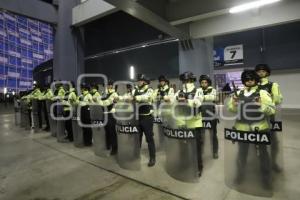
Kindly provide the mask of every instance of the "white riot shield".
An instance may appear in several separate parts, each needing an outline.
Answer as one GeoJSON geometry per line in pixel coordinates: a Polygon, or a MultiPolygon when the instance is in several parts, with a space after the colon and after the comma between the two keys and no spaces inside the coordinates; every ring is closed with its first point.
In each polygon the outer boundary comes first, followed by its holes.
{"type": "Polygon", "coordinates": [[[162,119],[160,111],[159,112],[158,108],[154,110],[153,119],[154,117],[153,124],[154,142],[156,146],[156,151],[160,151],[164,149],[164,134],[163,130],[162,119]]]}
{"type": "Polygon", "coordinates": [[[273,178],[276,186],[279,187],[284,183],[282,183],[283,177],[282,178],[284,168],[283,155],[283,129],[282,112],[281,105],[277,105],[276,107],[276,111],[275,115],[268,117],[270,118],[271,128],[271,163],[273,174],[273,178]]]}
{"type": "Polygon", "coordinates": [[[80,112],[77,111],[78,107],[79,106],[75,105],[72,107],[73,111],[72,124],[73,138],[73,142],[74,146],[79,148],[84,147],[84,145],[83,132],[82,127],[79,126],[80,116],[80,112]]]}
{"type": "Polygon", "coordinates": [[[14,102],[15,117],[15,125],[18,126],[20,125],[21,121],[21,110],[19,100],[15,99],[14,102]]]}
{"type": "Polygon", "coordinates": [[[56,101],[51,101],[50,112],[50,118],[51,120],[49,121],[52,121],[52,126],[51,135],[54,137],[58,136],[57,135],[57,120],[54,119],[58,116],[57,113],[57,107],[56,105],[52,105],[56,103],[56,101]]]}
{"type": "Polygon", "coordinates": [[[51,134],[53,135],[54,131],[54,121],[51,115],[51,112],[50,112],[52,101],[50,100],[46,100],[46,106],[48,117],[50,129],[51,134]]]}
{"type": "Polygon", "coordinates": [[[203,137],[203,160],[208,161],[212,159],[213,158],[214,138],[214,133],[216,125],[216,120],[204,120],[202,121],[203,127],[202,131],[203,137]]]}
{"type": "Polygon", "coordinates": [[[109,152],[106,147],[106,134],[105,129],[103,124],[104,120],[104,111],[102,106],[96,105],[90,105],[90,113],[91,123],[93,126],[92,130],[93,138],[93,147],[95,155],[102,157],[107,157],[109,152]]]}
{"type": "Polygon", "coordinates": [[[166,172],[172,177],[178,180],[185,182],[198,182],[199,178],[198,153],[198,149],[197,146],[196,137],[200,137],[200,133],[196,133],[195,129],[191,129],[187,128],[186,122],[185,115],[190,115],[191,111],[188,106],[179,105],[175,105],[170,108],[174,110],[175,116],[169,113],[169,114],[163,113],[163,122],[165,138],[166,168],[166,172]]]}
{"type": "MultiPolygon", "coordinates": [[[[259,130],[259,128],[261,121],[253,121],[251,117],[248,121],[246,120],[241,121],[240,115],[248,115],[242,112],[239,112],[240,108],[235,112],[228,110],[228,104],[230,97],[225,100],[224,109],[222,110],[221,117],[225,124],[224,137],[225,135],[225,181],[226,185],[235,190],[244,193],[256,196],[267,197],[271,197],[274,191],[278,190],[279,186],[274,174],[278,173],[273,170],[272,151],[273,142],[275,141],[271,130],[259,130]]],[[[276,161],[279,166],[282,166],[280,158],[281,158],[282,149],[280,145],[278,145],[277,157],[276,161]]],[[[281,138],[277,137],[278,144],[282,144],[281,138]]],[[[262,120],[269,120],[265,116],[262,120]]],[[[240,103],[237,107],[241,107],[240,103]]]]}
{"type": "Polygon", "coordinates": [[[65,139],[67,135],[66,134],[65,124],[66,120],[64,120],[64,109],[63,105],[59,105],[58,103],[56,107],[57,109],[57,135],[56,135],[58,143],[59,142],[65,142],[66,139],[65,139]]]}
{"type": "Polygon", "coordinates": [[[126,103],[119,102],[115,106],[116,129],[117,133],[118,148],[117,161],[120,167],[125,169],[132,170],[140,170],[141,166],[140,153],[140,129],[138,124],[138,120],[136,120],[134,109],[134,105],[126,103]]]}
{"type": "Polygon", "coordinates": [[[32,102],[32,110],[33,120],[34,128],[34,132],[38,132],[39,130],[39,120],[38,111],[39,107],[38,105],[39,103],[37,99],[33,99],[32,102]]]}
{"type": "Polygon", "coordinates": [[[203,146],[203,158],[204,162],[206,162],[212,159],[214,153],[218,154],[218,148],[217,127],[217,123],[218,121],[215,110],[215,104],[212,102],[204,102],[201,106],[202,122],[203,146]]]}
{"type": "Polygon", "coordinates": [[[24,129],[29,130],[30,128],[29,114],[29,105],[27,101],[23,99],[21,101],[21,127],[26,128],[24,129]]]}

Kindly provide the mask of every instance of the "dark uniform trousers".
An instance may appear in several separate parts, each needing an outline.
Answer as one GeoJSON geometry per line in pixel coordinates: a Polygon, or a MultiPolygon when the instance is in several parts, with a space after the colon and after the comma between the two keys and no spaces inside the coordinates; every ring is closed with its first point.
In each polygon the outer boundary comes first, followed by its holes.
{"type": "Polygon", "coordinates": [[[213,136],[212,134],[213,146],[213,153],[218,153],[219,144],[218,143],[217,131],[217,127],[218,119],[214,119],[213,121],[212,119],[212,132],[213,136]]]}
{"type": "MultiPolygon", "coordinates": [[[[267,150],[267,145],[262,144],[258,145],[246,143],[239,142],[238,145],[239,145],[238,158],[237,162],[238,170],[238,178],[242,180],[245,175],[245,170],[247,162],[249,147],[253,147],[256,148],[257,153],[260,164],[260,166],[262,181],[265,183],[270,183],[271,179],[270,162],[270,158],[269,154],[267,150]]],[[[252,166],[247,166],[250,167],[252,166]]]]}
{"type": "Polygon", "coordinates": [[[105,127],[106,137],[106,146],[107,150],[111,149],[112,152],[117,152],[118,147],[117,142],[117,136],[115,127],[116,125],[116,121],[113,115],[113,113],[107,113],[107,123],[105,127]]]}
{"type": "Polygon", "coordinates": [[[196,140],[197,154],[198,168],[199,172],[202,172],[203,166],[203,162],[202,158],[204,139],[203,135],[204,133],[203,134],[204,129],[202,128],[196,128],[195,131],[196,140]]]}
{"type": "Polygon", "coordinates": [[[47,109],[46,101],[44,100],[43,99],[42,104],[44,115],[45,120],[46,124],[46,128],[50,128],[49,119],[47,109]]]}
{"type": "MultiPolygon", "coordinates": [[[[276,161],[277,159],[279,148],[279,143],[276,132],[275,131],[271,131],[270,136],[271,134],[271,152],[272,166],[275,167],[278,165],[276,161]]],[[[274,122],[275,120],[275,115],[271,115],[270,118],[270,122],[274,122]]]]}
{"type": "Polygon", "coordinates": [[[218,119],[216,119],[216,116],[211,114],[211,113],[215,114],[215,106],[211,106],[210,104],[206,105],[204,103],[201,107],[201,111],[203,119],[204,120],[210,121],[212,126],[212,133],[213,149],[213,153],[218,153],[218,147],[219,149],[217,134],[217,127],[218,119]]]}
{"type": "Polygon", "coordinates": [[[148,146],[149,153],[150,159],[155,159],[156,152],[154,140],[153,135],[154,137],[153,130],[153,121],[154,119],[152,115],[139,115],[139,125],[141,130],[140,137],[141,139],[144,132],[148,146]]]}
{"type": "MultiPolygon", "coordinates": [[[[72,116],[71,118],[65,121],[65,126],[67,133],[67,139],[71,141],[73,141],[73,137],[72,124],[72,116]]],[[[70,111],[68,110],[64,110],[63,117],[64,115],[64,118],[70,117],[69,114],[70,116],[70,111]]]]}
{"type": "MultiPolygon", "coordinates": [[[[89,106],[84,106],[82,107],[81,108],[81,122],[85,125],[89,125],[91,124],[91,120],[90,115],[89,106]]],[[[89,126],[88,128],[86,127],[82,127],[83,133],[83,137],[84,143],[87,147],[88,146],[92,145],[92,130],[89,126]]]]}
{"type": "MultiPolygon", "coordinates": [[[[42,114],[43,106],[42,101],[38,100],[37,102],[38,108],[38,117],[39,121],[38,122],[39,124],[38,125],[41,130],[42,128],[42,124],[43,126],[42,121],[42,114]]],[[[37,126],[36,124],[35,126],[37,126]]]]}

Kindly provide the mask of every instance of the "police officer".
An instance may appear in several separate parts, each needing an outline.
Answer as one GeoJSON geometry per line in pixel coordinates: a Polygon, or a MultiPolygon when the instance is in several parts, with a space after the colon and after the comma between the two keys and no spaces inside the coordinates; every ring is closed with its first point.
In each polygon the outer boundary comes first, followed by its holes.
{"type": "Polygon", "coordinates": [[[154,92],[154,101],[158,102],[158,103],[166,101],[167,102],[169,102],[171,97],[175,96],[174,95],[174,89],[169,86],[169,81],[164,75],[160,75],[158,78],[159,83],[158,87],[154,92]]]}
{"type": "MultiPolygon", "coordinates": [[[[271,82],[269,81],[269,77],[271,73],[271,71],[268,65],[266,64],[258,64],[255,68],[256,73],[257,73],[260,78],[260,82],[259,87],[260,89],[265,90],[271,95],[273,103],[274,103],[276,107],[277,105],[281,104],[283,99],[278,83],[271,82]]],[[[281,169],[276,162],[276,158],[278,154],[278,139],[276,134],[271,133],[272,139],[272,143],[271,147],[272,149],[271,153],[272,157],[272,167],[274,171],[279,172],[281,171],[281,169]]],[[[275,121],[275,114],[270,116],[270,119],[271,123],[275,121]]]]}
{"type": "Polygon", "coordinates": [[[21,100],[25,102],[26,102],[27,106],[28,105],[27,109],[28,113],[28,116],[27,116],[29,120],[28,119],[29,124],[29,128],[30,127],[34,126],[32,125],[31,110],[31,106],[30,101],[32,90],[29,90],[25,92],[24,96],[21,97],[21,100]]]}
{"type": "MultiPolygon", "coordinates": [[[[84,84],[82,85],[81,86],[81,95],[79,98],[79,104],[81,107],[81,119],[82,123],[86,125],[90,125],[91,123],[89,108],[89,104],[93,103],[93,98],[91,94],[89,93],[90,87],[84,84]]],[[[87,146],[91,146],[92,144],[92,131],[90,127],[82,127],[84,140],[84,144],[87,146]]]]}
{"type": "Polygon", "coordinates": [[[45,86],[45,90],[43,95],[40,99],[42,102],[43,100],[43,107],[45,118],[46,123],[46,127],[42,130],[46,131],[49,131],[50,129],[49,119],[47,110],[46,101],[47,100],[51,100],[53,97],[53,93],[51,89],[49,84],[45,86]]]}
{"type": "Polygon", "coordinates": [[[65,85],[66,89],[65,97],[63,102],[64,104],[64,111],[63,115],[65,119],[69,117],[71,118],[65,121],[65,125],[67,133],[65,139],[70,141],[71,142],[73,141],[73,137],[72,122],[72,117],[70,117],[71,111],[73,105],[77,103],[77,97],[76,93],[75,86],[74,82],[70,82],[70,83],[65,85]]]}
{"type": "Polygon", "coordinates": [[[105,113],[107,116],[107,124],[105,125],[106,139],[106,144],[107,150],[111,150],[111,155],[116,155],[117,153],[118,148],[117,141],[116,129],[115,128],[116,124],[116,120],[113,115],[115,111],[114,105],[116,100],[118,99],[118,95],[115,88],[114,87],[114,81],[109,79],[108,84],[105,93],[102,97],[100,101],[97,102],[102,106],[105,107],[105,113]]]}
{"type": "MultiPolygon", "coordinates": [[[[34,124],[34,126],[38,126],[41,130],[42,128],[42,106],[40,101],[39,100],[43,95],[43,93],[42,93],[39,85],[38,84],[34,84],[33,86],[33,90],[30,95],[31,102],[33,99],[38,100],[38,116],[39,120],[38,123],[40,124],[34,124]]],[[[32,111],[32,106],[31,109],[32,111]]]]}
{"type": "Polygon", "coordinates": [[[91,84],[91,89],[90,93],[92,96],[94,102],[96,102],[101,99],[101,95],[98,90],[99,90],[99,88],[97,84],[91,84]]]}
{"type": "MultiPolygon", "coordinates": [[[[244,84],[244,88],[240,91],[236,92],[236,95],[232,96],[228,102],[227,105],[228,110],[235,113],[241,113],[241,114],[236,121],[234,127],[236,130],[243,131],[254,131],[259,133],[266,132],[270,131],[270,126],[267,118],[265,117],[275,114],[275,109],[274,104],[269,93],[264,90],[260,90],[258,86],[259,80],[258,76],[254,70],[245,70],[241,76],[242,83],[244,84]]],[[[271,173],[269,169],[270,167],[270,158],[267,151],[267,146],[263,144],[256,145],[258,152],[260,163],[262,182],[264,188],[269,189],[271,188],[271,173]]],[[[237,171],[237,175],[235,180],[235,184],[241,184],[244,178],[245,174],[244,175],[248,155],[249,143],[245,143],[239,142],[238,147],[237,171]]]]}
{"type": "Polygon", "coordinates": [[[196,88],[195,84],[196,80],[196,76],[191,72],[186,72],[182,74],[179,77],[182,84],[183,89],[179,90],[175,95],[175,100],[180,103],[184,103],[194,112],[192,112],[194,116],[190,119],[184,120],[184,122],[179,121],[178,118],[176,123],[177,123],[180,128],[182,122],[185,127],[186,128],[195,130],[195,133],[197,148],[198,173],[199,178],[202,174],[203,166],[202,158],[203,146],[203,137],[201,133],[202,129],[202,119],[201,112],[198,112],[200,106],[201,106],[203,99],[203,95],[202,90],[196,88]]]}
{"type": "Polygon", "coordinates": [[[204,97],[203,102],[201,106],[201,111],[203,119],[204,120],[210,121],[212,124],[212,130],[213,148],[213,158],[216,159],[218,158],[218,147],[217,128],[217,120],[215,115],[215,111],[216,91],[212,86],[212,82],[210,78],[206,75],[201,75],[199,78],[200,88],[202,89],[204,97]]]}
{"type": "Polygon", "coordinates": [[[59,100],[63,100],[65,96],[65,92],[66,93],[64,88],[63,85],[64,84],[58,83],[56,84],[55,85],[54,95],[52,99],[54,101],[59,100]]]}
{"type": "Polygon", "coordinates": [[[141,129],[141,138],[143,133],[145,134],[146,140],[148,144],[149,157],[150,157],[148,164],[149,168],[155,165],[156,161],[156,153],[155,144],[153,136],[153,118],[152,114],[153,112],[152,107],[153,93],[153,89],[149,87],[150,81],[144,74],[138,74],[137,77],[137,82],[138,80],[137,86],[133,91],[133,100],[137,103],[138,109],[139,121],[139,125],[141,129]]]}

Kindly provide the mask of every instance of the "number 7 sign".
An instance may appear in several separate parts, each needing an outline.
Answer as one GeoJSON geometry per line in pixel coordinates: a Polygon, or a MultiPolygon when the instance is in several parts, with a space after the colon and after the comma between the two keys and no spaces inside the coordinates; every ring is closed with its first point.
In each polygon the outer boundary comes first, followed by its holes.
{"type": "Polygon", "coordinates": [[[224,49],[224,60],[225,64],[242,64],[243,62],[243,45],[237,45],[233,46],[229,46],[224,49]]]}

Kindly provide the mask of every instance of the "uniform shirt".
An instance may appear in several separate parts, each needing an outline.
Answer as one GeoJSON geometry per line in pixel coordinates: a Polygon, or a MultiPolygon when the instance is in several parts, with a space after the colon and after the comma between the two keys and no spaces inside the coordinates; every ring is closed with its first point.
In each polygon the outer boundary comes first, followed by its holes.
{"type": "Polygon", "coordinates": [[[30,98],[33,99],[38,99],[43,96],[43,93],[39,90],[41,89],[38,88],[34,89],[34,91],[30,94],[30,98]]]}
{"type": "MultiPolygon", "coordinates": [[[[132,92],[132,96],[134,96],[137,103],[148,103],[152,108],[153,96],[153,89],[148,86],[150,85],[145,85],[141,88],[136,87],[132,92]]],[[[141,115],[151,115],[153,113],[153,109],[149,109],[149,112],[147,113],[138,113],[141,115]]]]}
{"type": "Polygon", "coordinates": [[[78,98],[75,92],[75,88],[70,88],[70,90],[67,100],[70,105],[76,105],[78,102],[78,98]]]}
{"type": "Polygon", "coordinates": [[[90,104],[93,103],[93,99],[91,94],[87,91],[84,91],[80,97],[80,99],[82,99],[79,104],[82,106],[85,106],[90,104]]]}
{"type": "MultiPolygon", "coordinates": [[[[116,89],[106,89],[106,96],[107,94],[108,98],[106,98],[98,100],[98,104],[104,107],[106,107],[113,106],[114,102],[114,99],[118,98],[118,95],[116,91],[114,90],[116,89]]],[[[116,111],[115,110],[113,107],[109,112],[108,110],[108,113],[112,113],[116,111]]]]}
{"type": "Polygon", "coordinates": [[[216,89],[215,89],[211,86],[207,87],[206,89],[200,88],[203,92],[204,96],[204,97],[203,101],[206,102],[212,102],[216,101],[217,96],[216,89]],[[206,92],[211,91],[208,93],[206,92]],[[208,94],[205,94],[206,93],[208,94]]]}
{"type": "Polygon", "coordinates": [[[162,87],[155,89],[153,95],[153,100],[156,101],[160,101],[162,100],[167,101],[174,96],[174,89],[169,87],[169,85],[165,84],[167,85],[165,85],[162,87]],[[160,97],[160,92],[168,92],[162,97],[160,97]]]}
{"type": "MultiPolygon", "coordinates": [[[[277,105],[281,103],[282,103],[283,98],[280,90],[279,87],[278,83],[273,83],[272,86],[271,90],[271,94],[272,100],[275,105],[277,105]]],[[[269,82],[268,78],[262,78],[261,81],[261,85],[265,85],[269,83],[269,82]]]]}
{"type": "Polygon", "coordinates": [[[66,93],[63,87],[61,85],[58,90],[58,94],[52,98],[54,99],[52,100],[63,100],[65,96],[65,92],[66,93]]]}
{"type": "Polygon", "coordinates": [[[53,93],[51,89],[49,88],[44,92],[43,96],[41,96],[40,100],[51,100],[53,97],[53,93]]]}
{"type": "MultiPolygon", "coordinates": [[[[187,106],[192,107],[190,108],[195,108],[195,111],[197,111],[201,105],[204,97],[203,96],[203,91],[200,89],[196,89],[195,84],[193,83],[186,83],[188,84],[184,84],[183,90],[181,90],[177,91],[174,97],[172,100],[173,105],[176,105],[176,103],[180,103],[178,101],[179,94],[183,91],[185,93],[190,93],[194,91],[195,91],[195,94],[193,98],[189,99],[187,99],[187,106]]],[[[180,126],[184,126],[184,127],[193,129],[195,128],[199,128],[203,126],[202,123],[202,117],[200,112],[198,112],[192,117],[188,118],[180,117],[176,117],[176,119],[173,119],[176,121],[176,125],[180,127],[180,126]]]]}
{"type": "Polygon", "coordinates": [[[149,85],[146,85],[141,88],[136,87],[132,92],[132,94],[135,98],[135,100],[139,103],[152,103],[153,99],[153,92],[154,92],[152,88],[149,88],[149,85]],[[145,93],[143,94],[139,95],[135,95],[137,91],[139,93],[145,93]],[[143,92],[147,91],[146,93],[143,92]]]}
{"type": "MultiPolygon", "coordinates": [[[[261,112],[267,116],[273,115],[275,112],[275,106],[272,100],[271,96],[267,91],[263,90],[259,90],[259,94],[261,102],[260,111],[261,112]]],[[[236,122],[234,126],[237,130],[246,131],[252,131],[256,129],[254,128],[259,128],[259,130],[267,130],[271,127],[270,126],[266,117],[260,121],[250,124],[246,123],[236,122]]],[[[233,104],[233,95],[228,102],[226,106],[227,110],[234,113],[238,113],[238,106],[233,104]]],[[[257,91],[258,87],[259,86],[254,86],[256,87],[252,87],[248,92],[248,88],[246,87],[242,89],[244,91],[244,95],[247,97],[251,95],[257,91]]],[[[238,95],[239,95],[241,91],[238,91],[238,95]]]]}
{"type": "Polygon", "coordinates": [[[100,98],[101,100],[101,96],[97,89],[92,89],[91,91],[92,97],[94,102],[97,103],[98,102],[99,103],[100,98]]]}
{"type": "Polygon", "coordinates": [[[194,83],[188,83],[184,85],[186,86],[182,88],[184,89],[182,90],[177,91],[175,95],[172,99],[173,102],[177,100],[181,91],[183,91],[185,93],[189,93],[196,89],[194,98],[192,99],[188,99],[187,102],[189,106],[194,107],[192,106],[197,107],[201,106],[202,102],[204,97],[203,92],[201,89],[197,89],[196,88],[194,83]]]}

